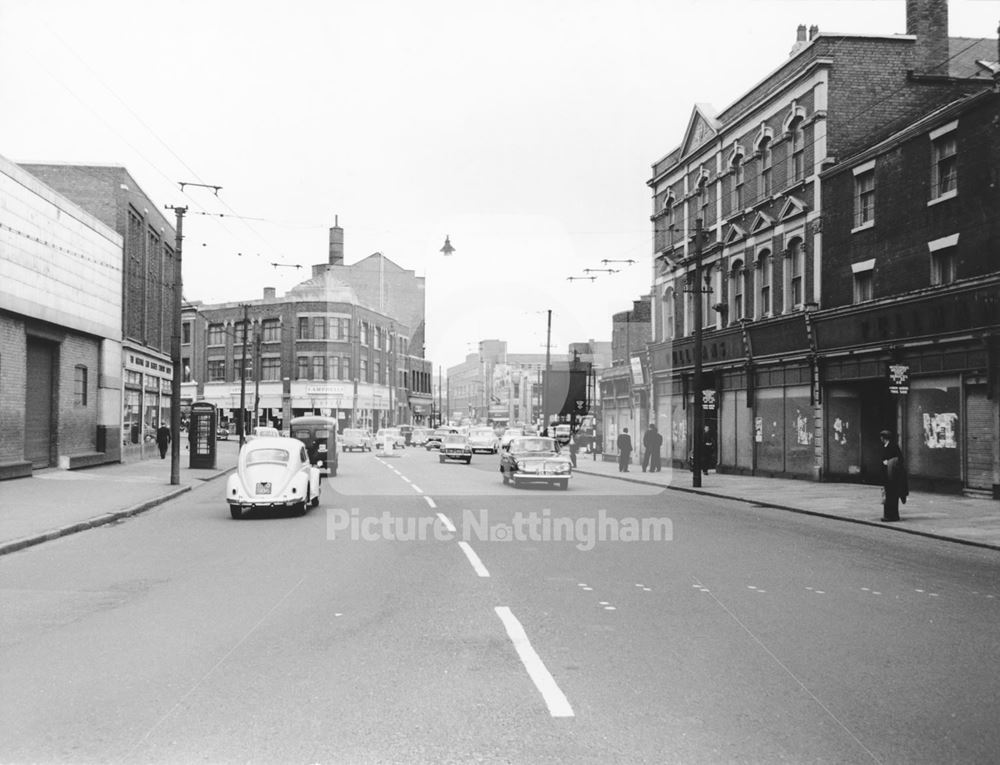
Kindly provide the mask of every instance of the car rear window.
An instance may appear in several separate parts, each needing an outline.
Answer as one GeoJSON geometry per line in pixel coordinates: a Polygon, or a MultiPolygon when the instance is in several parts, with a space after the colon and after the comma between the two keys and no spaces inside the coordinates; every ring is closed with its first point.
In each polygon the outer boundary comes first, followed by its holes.
{"type": "Polygon", "coordinates": [[[246,460],[246,465],[251,465],[263,463],[279,463],[284,464],[288,462],[289,454],[287,450],[275,448],[268,448],[266,449],[257,449],[248,453],[246,460]]]}

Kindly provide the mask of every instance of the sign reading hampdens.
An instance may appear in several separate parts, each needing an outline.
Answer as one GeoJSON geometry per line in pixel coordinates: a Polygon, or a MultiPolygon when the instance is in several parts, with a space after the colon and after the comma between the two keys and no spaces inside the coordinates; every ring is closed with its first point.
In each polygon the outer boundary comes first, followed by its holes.
{"type": "Polygon", "coordinates": [[[554,515],[547,509],[537,512],[516,512],[505,522],[489,522],[489,510],[463,510],[459,530],[443,516],[398,516],[388,511],[362,515],[356,507],[349,510],[330,508],[327,512],[327,540],[376,541],[453,541],[458,539],[468,542],[572,542],[581,551],[592,551],[598,543],[627,542],[665,542],[673,540],[672,520],[661,517],[611,517],[602,508],[594,517],[554,515]]]}

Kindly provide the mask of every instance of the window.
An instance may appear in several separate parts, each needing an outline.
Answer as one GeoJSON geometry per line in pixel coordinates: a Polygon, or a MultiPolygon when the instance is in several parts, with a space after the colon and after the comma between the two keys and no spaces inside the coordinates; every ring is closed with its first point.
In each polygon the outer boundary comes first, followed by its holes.
{"type": "Polygon", "coordinates": [[[343,379],[341,375],[341,370],[340,366],[341,358],[337,356],[330,357],[329,372],[330,379],[335,380],[343,379]]]}
{"type": "Polygon", "coordinates": [[[233,363],[233,380],[241,380],[241,374],[245,374],[245,380],[253,380],[253,358],[246,358],[245,368],[244,368],[242,359],[235,359],[233,363]]]}
{"type": "Polygon", "coordinates": [[[663,339],[673,339],[675,336],[675,295],[673,287],[668,287],[665,291],[663,297],[663,339]]]}
{"type": "Polygon", "coordinates": [[[957,191],[957,147],[955,135],[951,133],[943,136],[933,142],[933,160],[932,175],[931,198],[936,199],[946,196],[953,196],[957,191]]]}
{"type": "Polygon", "coordinates": [[[280,322],[275,319],[270,319],[262,321],[262,342],[280,342],[280,322]]]}
{"type": "Polygon", "coordinates": [[[709,265],[703,269],[703,284],[701,287],[702,292],[697,296],[702,310],[702,319],[703,327],[708,328],[714,328],[716,325],[717,312],[711,309],[715,302],[715,297],[718,293],[715,284],[719,269],[713,265],[709,265]]]}
{"type": "Polygon", "coordinates": [[[736,213],[743,209],[744,198],[743,194],[744,176],[743,155],[737,152],[733,157],[731,164],[731,212],[736,213]]]}
{"type": "Polygon", "coordinates": [[[309,317],[299,316],[297,323],[297,338],[301,340],[310,339],[310,324],[309,317]]]}
{"type": "Polygon", "coordinates": [[[371,382],[368,373],[368,360],[363,358],[359,361],[359,373],[360,381],[365,382],[371,382]]]}
{"type": "Polygon", "coordinates": [[[382,364],[379,359],[375,359],[373,363],[374,365],[374,382],[377,384],[385,384],[385,379],[382,364]]]}
{"type": "Polygon", "coordinates": [[[351,358],[346,356],[342,358],[341,368],[343,377],[341,379],[349,380],[353,379],[351,372],[351,358]]]}
{"type": "Polygon", "coordinates": [[[261,381],[275,381],[280,380],[281,366],[281,361],[280,357],[265,357],[261,359],[261,381]]]}
{"type": "Polygon", "coordinates": [[[374,348],[377,350],[381,350],[383,346],[383,335],[384,331],[380,328],[376,328],[374,332],[374,348]]]}
{"type": "Polygon", "coordinates": [[[787,303],[786,310],[801,308],[804,302],[803,278],[804,272],[804,252],[801,239],[795,238],[790,241],[786,257],[787,288],[786,299],[787,303]]]}
{"type": "Polygon", "coordinates": [[[361,345],[366,346],[368,345],[368,324],[365,322],[361,322],[359,329],[360,335],[360,339],[359,341],[361,345]]]}
{"type": "Polygon", "coordinates": [[[802,181],[805,177],[805,160],[804,156],[805,138],[802,118],[797,118],[792,122],[790,127],[791,137],[791,160],[792,178],[794,182],[802,181]]]}
{"type": "Polygon", "coordinates": [[[322,380],[326,379],[326,360],[324,356],[312,356],[312,380],[322,380]]]}
{"type": "Polygon", "coordinates": [[[192,381],[192,374],[190,357],[184,357],[181,359],[182,373],[182,382],[188,383],[192,381]]]}
{"type": "Polygon", "coordinates": [[[675,226],[674,195],[669,189],[664,196],[661,206],[662,213],[654,221],[655,246],[657,251],[661,251],[673,245],[675,233],[675,226]]]}
{"type": "Polygon", "coordinates": [[[931,272],[930,277],[931,284],[935,286],[949,284],[955,281],[957,277],[957,254],[958,234],[954,234],[929,242],[931,272]]]}
{"type": "Polygon", "coordinates": [[[296,379],[303,380],[309,380],[309,372],[310,366],[308,357],[301,356],[297,358],[296,369],[296,379]]]}
{"type": "Polygon", "coordinates": [[[771,258],[769,250],[765,250],[760,253],[757,260],[756,269],[758,284],[758,317],[770,316],[771,310],[771,258]]]}
{"type": "Polygon", "coordinates": [[[875,179],[874,166],[865,171],[858,173],[855,177],[855,211],[854,228],[866,227],[874,224],[875,179]]]}
{"type": "Polygon", "coordinates": [[[760,144],[761,166],[759,178],[759,186],[758,193],[761,200],[769,198],[772,192],[772,166],[773,160],[771,142],[771,138],[765,138],[760,144]]]}
{"type": "Polygon", "coordinates": [[[742,260],[736,260],[733,264],[730,275],[731,317],[733,321],[739,320],[745,318],[745,303],[744,299],[745,277],[745,272],[744,265],[742,260]]]}
{"type": "Polygon", "coordinates": [[[327,319],[323,316],[312,317],[312,339],[317,339],[319,340],[326,339],[327,319]]]}
{"type": "Polygon", "coordinates": [[[247,338],[247,327],[249,326],[248,322],[239,321],[234,324],[234,343],[237,345],[242,345],[247,338]]]}
{"type": "Polygon", "coordinates": [[[86,366],[82,365],[76,365],[74,371],[74,407],[86,407],[88,402],[88,370],[86,366]]]}
{"type": "Polygon", "coordinates": [[[182,325],[182,344],[191,344],[191,322],[184,322],[182,325]]]}
{"type": "Polygon", "coordinates": [[[225,371],[225,365],[226,363],[224,359],[208,359],[207,373],[209,382],[220,382],[226,380],[225,371]]]}
{"type": "Polygon", "coordinates": [[[225,341],[225,334],[224,325],[220,324],[210,324],[208,327],[208,332],[207,343],[209,346],[218,345],[223,345],[225,341]]]}
{"type": "Polygon", "coordinates": [[[854,274],[854,303],[862,303],[873,299],[873,270],[867,270],[865,271],[860,271],[854,274]]]}

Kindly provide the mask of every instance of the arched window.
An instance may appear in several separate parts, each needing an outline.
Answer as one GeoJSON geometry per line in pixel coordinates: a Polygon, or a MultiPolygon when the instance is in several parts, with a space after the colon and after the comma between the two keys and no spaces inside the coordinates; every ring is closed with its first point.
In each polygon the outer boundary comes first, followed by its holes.
{"type": "Polygon", "coordinates": [[[770,251],[766,249],[759,253],[756,265],[757,289],[757,317],[770,316],[772,310],[771,303],[772,296],[771,291],[771,278],[772,264],[770,251]]]}
{"type": "Polygon", "coordinates": [[[804,154],[805,140],[804,121],[802,117],[797,117],[791,121],[789,127],[791,138],[790,150],[791,152],[791,173],[793,182],[804,180],[805,176],[805,161],[804,154]]]}
{"type": "Polygon", "coordinates": [[[674,287],[667,287],[663,293],[662,320],[661,326],[662,326],[663,339],[667,340],[675,338],[675,311],[676,309],[674,287]]]}
{"type": "Polygon", "coordinates": [[[758,196],[761,201],[771,196],[772,192],[772,142],[770,137],[764,137],[759,144],[760,160],[761,164],[760,166],[758,196]]]}
{"type": "Polygon", "coordinates": [[[743,261],[738,259],[732,265],[730,276],[730,295],[731,301],[730,316],[732,321],[737,321],[745,317],[745,303],[744,298],[745,276],[745,270],[743,261]]]}
{"type": "Polygon", "coordinates": [[[731,175],[731,187],[730,211],[735,214],[743,209],[744,205],[744,175],[743,156],[742,152],[734,152],[730,163],[731,175]]]}

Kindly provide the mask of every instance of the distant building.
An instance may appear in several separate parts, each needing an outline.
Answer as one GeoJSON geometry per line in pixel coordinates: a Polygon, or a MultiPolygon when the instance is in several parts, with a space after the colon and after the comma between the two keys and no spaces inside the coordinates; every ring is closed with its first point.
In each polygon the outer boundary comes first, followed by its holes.
{"type": "Polygon", "coordinates": [[[7,159],[0,157],[0,302],[0,479],[28,476],[36,469],[51,467],[73,468],[121,460],[122,407],[122,297],[123,239],[115,230],[7,159]]]}
{"type": "Polygon", "coordinates": [[[649,368],[647,347],[651,339],[651,297],[647,295],[635,300],[631,309],[614,314],[612,320],[611,366],[602,371],[599,378],[601,420],[600,425],[603,442],[602,451],[611,458],[617,454],[617,436],[627,427],[634,440],[637,430],[644,430],[648,423],[649,401],[649,368]]]}

